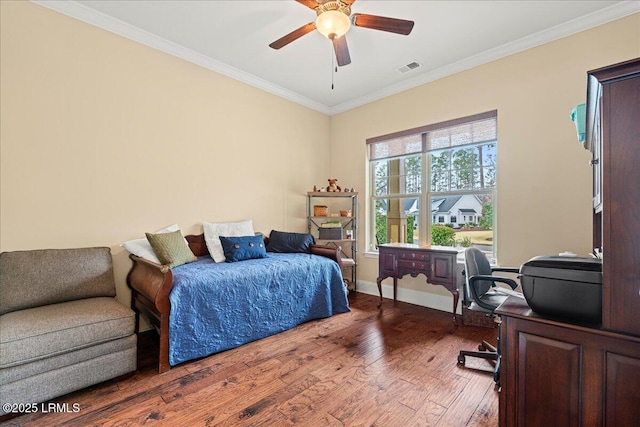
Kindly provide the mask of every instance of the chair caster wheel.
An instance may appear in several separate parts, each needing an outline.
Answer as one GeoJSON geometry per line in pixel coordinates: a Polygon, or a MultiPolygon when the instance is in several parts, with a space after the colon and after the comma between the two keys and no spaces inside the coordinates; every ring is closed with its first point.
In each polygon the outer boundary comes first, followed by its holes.
{"type": "Polygon", "coordinates": [[[458,358],[458,364],[464,366],[465,364],[465,356],[461,355],[459,355],[458,358]]]}

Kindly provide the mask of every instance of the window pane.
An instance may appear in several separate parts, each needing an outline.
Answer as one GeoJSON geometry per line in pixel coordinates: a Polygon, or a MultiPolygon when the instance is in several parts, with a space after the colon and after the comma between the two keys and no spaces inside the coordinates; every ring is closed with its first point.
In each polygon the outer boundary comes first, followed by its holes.
{"type": "Polygon", "coordinates": [[[422,156],[411,156],[403,159],[404,166],[403,169],[405,186],[404,193],[409,193],[413,194],[421,192],[422,174],[422,156]]]}
{"type": "Polygon", "coordinates": [[[431,191],[436,192],[446,192],[450,190],[451,156],[451,150],[443,150],[430,153],[431,173],[431,191]]]}
{"type": "Polygon", "coordinates": [[[431,174],[431,192],[445,192],[494,188],[496,183],[495,150],[497,146],[494,142],[475,146],[469,146],[462,148],[449,149],[430,152],[431,174]]]}
{"type": "Polygon", "coordinates": [[[481,188],[480,171],[480,159],[477,147],[470,147],[466,148],[453,150],[452,155],[451,186],[451,190],[468,190],[481,188]]]}
{"type": "Polygon", "coordinates": [[[372,162],[373,167],[372,172],[374,175],[374,190],[375,196],[382,196],[390,194],[404,194],[408,193],[415,194],[421,192],[422,172],[422,159],[421,155],[415,155],[396,159],[382,160],[372,162]]]}
{"type": "Polygon", "coordinates": [[[451,196],[439,196],[435,195],[430,197],[431,215],[435,219],[431,231],[431,245],[448,246],[477,247],[487,254],[490,259],[493,255],[493,194],[486,194],[466,194],[451,196]]]}
{"type": "Polygon", "coordinates": [[[496,144],[492,142],[480,146],[483,170],[482,171],[484,178],[484,188],[495,188],[496,184],[496,144]]]}
{"type": "Polygon", "coordinates": [[[413,198],[404,198],[376,199],[374,204],[376,231],[376,244],[391,243],[419,243],[419,234],[418,226],[419,222],[420,206],[419,197],[413,198]]]}
{"type": "Polygon", "coordinates": [[[389,193],[389,180],[388,161],[384,160],[382,161],[378,161],[372,162],[372,172],[374,176],[374,187],[373,192],[375,196],[385,195],[389,193]]]}

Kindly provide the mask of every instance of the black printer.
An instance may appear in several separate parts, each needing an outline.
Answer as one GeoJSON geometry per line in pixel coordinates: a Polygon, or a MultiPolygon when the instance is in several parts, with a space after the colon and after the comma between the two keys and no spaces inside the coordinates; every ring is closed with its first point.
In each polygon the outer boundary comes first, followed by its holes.
{"type": "Polygon", "coordinates": [[[524,296],[531,309],[538,314],[555,317],[577,322],[596,323],[601,323],[602,317],[602,260],[594,258],[569,256],[539,256],[533,258],[521,266],[520,271],[521,275],[520,280],[524,296]]]}

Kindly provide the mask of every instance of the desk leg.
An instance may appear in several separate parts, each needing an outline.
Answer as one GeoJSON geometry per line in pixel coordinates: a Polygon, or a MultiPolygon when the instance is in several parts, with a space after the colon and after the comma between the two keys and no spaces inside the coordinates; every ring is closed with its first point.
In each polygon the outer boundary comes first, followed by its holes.
{"type": "Polygon", "coordinates": [[[458,290],[451,291],[452,295],[453,293],[453,317],[454,325],[458,325],[457,321],[456,312],[457,307],[459,299],[459,294],[458,290]]]}
{"type": "Polygon", "coordinates": [[[382,279],[383,281],[385,277],[378,277],[377,280],[377,285],[379,292],[380,298],[378,306],[379,309],[382,305],[383,300],[382,291],[382,279]]]}
{"type": "Polygon", "coordinates": [[[398,280],[397,277],[394,277],[393,280],[393,297],[394,301],[397,301],[397,284],[398,280]]]}

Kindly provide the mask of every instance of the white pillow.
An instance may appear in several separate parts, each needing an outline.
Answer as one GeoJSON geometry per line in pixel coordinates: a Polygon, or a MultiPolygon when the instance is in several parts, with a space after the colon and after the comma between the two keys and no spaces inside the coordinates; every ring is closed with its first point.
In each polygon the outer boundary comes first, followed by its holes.
{"type": "Polygon", "coordinates": [[[224,262],[225,260],[224,252],[219,238],[220,236],[229,237],[250,236],[254,235],[252,220],[243,221],[228,223],[210,223],[204,222],[203,225],[205,242],[209,252],[216,263],[224,262]]]}
{"type": "MultiPolygon", "coordinates": [[[[121,245],[129,252],[132,254],[156,263],[162,264],[156,255],[148,241],[145,236],[145,238],[136,239],[125,242],[121,245]]],[[[155,232],[154,234],[174,232],[179,230],[178,224],[174,224],[167,227],[161,229],[155,232]]]]}

